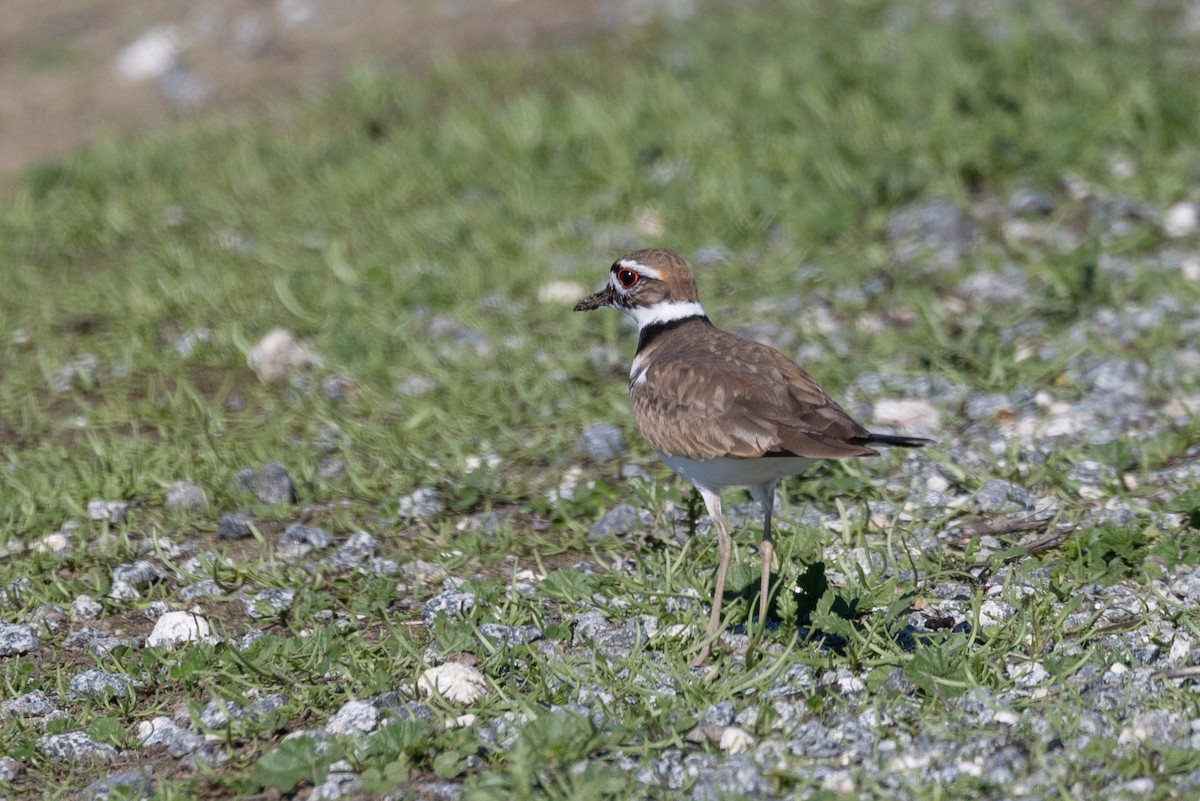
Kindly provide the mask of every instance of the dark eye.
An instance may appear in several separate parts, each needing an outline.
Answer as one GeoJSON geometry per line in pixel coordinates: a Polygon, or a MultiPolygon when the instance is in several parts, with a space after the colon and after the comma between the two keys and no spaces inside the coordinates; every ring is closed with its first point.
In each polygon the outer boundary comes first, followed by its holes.
{"type": "Polygon", "coordinates": [[[617,270],[616,277],[621,286],[627,289],[635,285],[640,278],[639,274],[633,270],[625,268],[617,270]]]}

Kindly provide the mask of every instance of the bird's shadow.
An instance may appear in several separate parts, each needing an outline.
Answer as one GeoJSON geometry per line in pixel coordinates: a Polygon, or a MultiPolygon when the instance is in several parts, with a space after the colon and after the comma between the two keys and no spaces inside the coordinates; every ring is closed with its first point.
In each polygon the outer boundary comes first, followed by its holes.
{"type": "MultiPolygon", "coordinates": [[[[824,600],[831,591],[823,562],[815,562],[808,565],[791,587],[778,588],[772,595],[763,629],[768,633],[796,631],[798,642],[814,644],[819,650],[843,654],[848,643],[846,634],[828,631],[813,625],[813,617],[823,602],[828,603],[828,613],[859,631],[864,629],[864,621],[871,611],[861,608],[862,600],[859,596],[836,594],[828,601],[824,600]],[[790,593],[790,600],[781,599],[782,593],[790,593]]],[[[904,625],[891,627],[892,638],[903,651],[911,652],[920,647],[934,644],[944,639],[944,633],[959,634],[971,633],[969,621],[937,620],[926,621],[924,629],[907,622],[913,607],[906,607],[893,614],[893,620],[905,620],[904,625]]],[[[757,608],[759,587],[758,579],[741,582],[727,589],[724,598],[726,604],[743,600],[751,608],[757,608]]],[[[731,629],[734,634],[748,634],[746,624],[738,624],[731,629]]],[[[783,577],[772,572],[772,586],[783,577]]]]}

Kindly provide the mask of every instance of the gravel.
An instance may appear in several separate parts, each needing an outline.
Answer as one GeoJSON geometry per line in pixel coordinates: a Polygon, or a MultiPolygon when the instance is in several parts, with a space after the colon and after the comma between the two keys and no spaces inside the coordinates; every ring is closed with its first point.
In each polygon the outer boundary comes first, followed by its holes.
{"type": "MultiPolygon", "coordinates": [[[[1103,746],[1114,758],[1200,748],[1200,720],[1171,694],[1191,692],[1198,643],[1183,619],[1200,603],[1200,569],[1183,559],[1146,587],[1130,582],[1074,586],[1070,598],[1056,598],[1061,575],[1029,569],[1022,558],[985,570],[960,562],[970,526],[1066,513],[1060,531],[1081,539],[1113,526],[1132,526],[1163,549],[1190,536],[1188,509],[1169,511],[1174,498],[1200,483],[1200,450],[1161,463],[1138,446],[1190,424],[1200,404],[1197,304],[1185,297],[1145,298],[1146,289],[1114,309],[1097,302],[1059,338],[1045,320],[1022,319],[996,334],[1006,346],[1053,367],[1054,378],[1031,388],[978,390],[939,376],[859,373],[843,393],[848,408],[878,429],[925,433],[944,444],[936,455],[895,451],[852,467],[887,500],[852,492],[795,507],[778,498],[779,530],[843,531],[844,520],[869,520],[869,538],[851,545],[824,534],[825,577],[838,589],[858,574],[915,593],[911,608],[897,607],[894,636],[913,662],[866,665],[845,658],[848,635],[791,646],[826,657],[786,663],[782,637],[771,637],[766,660],[754,667],[724,647],[711,660],[730,675],[770,667],[769,683],[751,692],[704,697],[687,713],[682,748],[661,748],[643,762],[623,754],[591,755],[638,776],[649,796],[671,790],[699,799],[771,797],[778,782],[852,797],[876,786],[903,798],[908,784],[986,779],[1019,798],[1056,798],[1061,764],[1103,746]],[[919,696],[930,694],[913,664],[936,656],[948,673],[970,658],[948,647],[972,649],[1006,634],[1034,601],[1057,604],[1068,632],[1084,632],[973,670],[995,672],[984,687],[938,689],[938,702],[953,713],[938,729],[922,730],[919,696]],[[914,575],[904,549],[937,551],[953,566],[935,577],[914,575]],[[1075,716],[1065,733],[1039,711],[1040,698],[1052,698],[1075,716]],[[1162,357],[1127,355],[1145,338],[1165,341],[1162,357]],[[1052,735],[1065,741],[1032,759],[1029,745],[1052,735]],[[1129,443],[1128,464],[1113,459],[1112,444],[1129,443]],[[1098,352],[1087,346],[1097,339],[1122,349],[1098,352]]],[[[79,593],[66,609],[47,604],[28,578],[3,587],[4,612],[17,622],[0,623],[0,660],[54,656],[64,666],[99,658],[102,668],[68,670],[67,692],[28,691],[0,701],[0,718],[43,735],[82,705],[146,702],[140,676],[114,669],[147,663],[122,657],[145,647],[185,646],[181,653],[144,655],[173,661],[206,652],[186,643],[211,642],[213,625],[241,652],[274,647],[290,625],[370,626],[342,608],[301,605],[314,620],[288,619],[312,576],[331,576],[351,594],[363,592],[368,576],[390,576],[382,590],[398,620],[424,624],[425,663],[409,675],[387,677],[393,690],[364,699],[339,697],[332,709],[301,712],[314,739],[341,737],[367,745],[392,720],[414,721],[432,732],[447,724],[442,696],[479,719],[454,719],[490,748],[514,748],[532,716],[511,711],[515,690],[534,672],[554,685],[554,701],[536,710],[583,714],[603,732],[631,705],[689,696],[711,673],[681,674],[662,665],[663,642],[694,641],[705,620],[707,597],[624,588],[641,550],[582,563],[579,572],[516,561],[500,589],[481,589],[496,573],[448,545],[430,561],[414,558],[431,522],[479,537],[547,531],[551,518],[533,520],[513,504],[461,514],[432,486],[398,498],[396,521],[360,516],[357,531],[292,522],[276,540],[284,577],[218,585],[213,576],[234,574],[238,559],[202,550],[245,551],[253,520],[248,512],[212,508],[199,485],[177,481],[166,491],[166,508],[204,515],[197,541],[216,523],[216,544],[134,540],[111,572],[111,601],[79,593]],[[542,581],[555,569],[573,579],[605,577],[574,595],[538,596],[542,581]],[[575,685],[579,661],[601,663],[621,688],[575,685]],[[504,687],[504,715],[489,707],[497,687],[504,687]],[[526,621],[516,617],[525,602],[538,607],[526,621]]],[[[939,200],[900,210],[887,223],[888,243],[896,260],[916,269],[947,270],[947,307],[967,324],[987,306],[1021,303],[1044,286],[1002,258],[972,260],[988,212],[939,200]]],[[[156,765],[164,753],[186,767],[230,759],[205,734],[224,731],[232,721],[272,721],[294,701],[285,690],[236,703],[216,698],[138,723],[136,743],[156,765]]],[[[752,332],[800,352],[810,346],[796,330],[813,331],[824,359],[873,329],[869,316],[889,282],[867,279],[830,299],[770,298],[752,332]]],[[[144,505],[101,497],[86,503],[86,518],[32,534],[29,544],[80,559],[144,505]]],[[[628,449],[621,427],[598,422],[579,435],[560,498],[605,471],[612,479],[628,449]]],[[[281,461],[238,472],[232,487],[273,533],[280,510],[270,516],[254,503],[297,504],[296,486],[281,461]]],[[[590,524],[590,542],[656,533],[655,513],[681,522],[681,508],[643,509],[621,500],[590,524]]],[[[39,753],[58,762],[112,761],[119,751],[74,730],[37,739],[39,753]]],[[[1061,214],[1057,197],[1021,189],[995,206],[1028,226],[1051,225],[1061,214]]],[[[1106,236],[1150,214],[1136,203],[1109,197],[1087,207],[1106,236]]],[[[357,797],[365,790],[352,764],[337,763],[306,793],[313,798],[357,797]]],[[[433,318],[441,348],[487,353],[492,342],[450,318],[433,318]]],[[[1114,769],[1108,791],[1129,796],[1160,793],[1169,780],[1193,795],[1200,778],[1118,777],[1114,769]]],[[[119,784],[136,796],[153,792],[148,773],[121,771],[98,778],[83,795],[101,798],[119,784]]],[[[1164,256],[1156,268],[1126,257],[1102,259],[1105,281],[1127,281],[1145,269],[1180,270],[1180,258],[1164,256]]],[[[983,560],[1042,534],[971,536],[966,559],[983,560]]],[[[727,519],[738,529],[739,561],[762,513],[728,496],[727,519]]],[[[100,365],[80,358],[54,378],[63,393],[101,380],[100,365]]],[[[456,798],[464,791],[460,780],[407,784],[406,798],[456,798]]],[[[331,428],[309,439],[325,455],[351,452],[353,441],[331,428]]],[[[320,381],[324,398],[339,404],[354,384],[337,376],[320,381]]],[[[283,511],[291,520],[340,519],[313,505],[283,511]]],[[[324,677],[332,692],[359,693],[332,664],[324,677]]],[[[889,602],[855,610],[858,626],[880,621],[889,602]]],[[[414,375],[400,394],[432,392],[438,384],[414,375]]],[[[721,645],[746,646],[753,634],[730,626],[721,645]]],[[[20,761],[0,759],[0,780],[25,769],[20,761]]],[[[1103,548],[1080,549],[1080,559],[1109,559],[1103,548]]],[[[1185,212],[1168,210],[1161,224],[1180,226],[1185,212]]],[[[619,475],[645,475],[636,458],[619,475]]],[[[714,264],[731,256],[717,246],[709,254],[714,264]]]]}

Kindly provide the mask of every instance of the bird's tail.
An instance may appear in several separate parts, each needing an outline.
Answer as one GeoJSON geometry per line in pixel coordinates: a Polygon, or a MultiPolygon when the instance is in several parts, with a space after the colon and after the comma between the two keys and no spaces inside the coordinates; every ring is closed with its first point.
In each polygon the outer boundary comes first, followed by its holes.
{"type": "Polygon", "coordinates": [[[892,446],[901,447],[922,447],[935,441],[926,438],[902,436],[876,433],[872,432],[865,440],[865,444],[872,445],[892,446]]]}

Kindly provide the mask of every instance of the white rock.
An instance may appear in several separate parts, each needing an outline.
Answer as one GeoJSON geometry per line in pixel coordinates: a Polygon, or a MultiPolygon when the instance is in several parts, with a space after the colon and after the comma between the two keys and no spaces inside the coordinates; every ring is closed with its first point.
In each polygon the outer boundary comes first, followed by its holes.
{"type": "Polygon", "coordinates": [[[417,687],[425,696],[439,694],[451,702],[468,705],[487,693],[487,685],[483,674],[473,667],[453,662],[448,662],[425,671],[418,680],[417,687]]]}
{"type": "Polygon", "coordinates": [[[996,711],[993,716],[993,720],[998,723],[1005,725],[1014,726],[1018,724],[1020,720],[1019,716],[1011,710],[1003,709],[996,711]]]}
{"type": "Polygon", "coordinates": [[[1192,648],[1192,641],[1185,635],[1177,633],[1172,643],[1168,657],[1168,662],[1172,664],[1183,664],[1184,660],[1190,655],[1192,648]]]}
{"type": "Polygon", "coordinates": [[[319,366],[324,362],[321,356],[295,339],[294,335],[288,331],[277,328],[267,333],[251,350],[247,358],[248,365],[266,382],[277,382],[302,369],[319,366]]]}
{"type": "Polygon", "coordinates": [[[929,476],[926,480],[926,488],[935,492],[946,492],[950,487],[949,481],[940,475],[935,473],[929,476]]]}
{"type": "Polygon", "coordinates": [[[930,432],[940,429],[940,416],[937,410],[928,402],[921,400],[895,400],[885,399],[875,402],[873,412],[872,421],[875,426],[885,425],[901,427],[904,431],[915,430],[930,432]]]}
{"type": "Polygon", "coordinates": [[[167,73],[175,63],[179,52],[179,35],[173,26],[163,26],[151,29],[121,51],[116,58],[115,69],[120,76],[132,82],[141,82],[155,79],[167,73]]]}
{"type": "Polygon", "coordinates": [[[1163,233],[1170,238],[1181,238],[1189,236],[1196,232],[1200,224],[1200,208],[1194,203],[1186,201],[1180,201],[1169,207],[1164,214],[1163,221],[1163,233]]]}
{"type": "Polygon", "coordinates": [[[749,746],[753,744],[754,740],[753,736],[740,727],[734,726],[729,726],[722,731],[718,745],[721,750],[730,754],[742,753],[748,750],[749,746]]]}
{"type": "Polygon", "coordinates": [[[1194,257],[1188,257],[1183,260],[1180,266],[1181,272],[1185,280],[1192,281],[1200,281],[1200,258],[1194,257]]]}
{"type": "Polygon", "coordinates": [[[565,281],[549,281],[539,287],[537,295],[539,301],[548,304],[573,304],[588,294],[585,288],[578,283],[565,281]]]}
{"type": "Polygon", "coordinates": [[[146,642],[149,647],[169,646],[203,639],[211,635],[211,629],[207,620],[199,615],[185,611],[172,611],[164,614],[158,619],[146,642]]]}
{"type": "Polygon", "coordinates": [[[822,781],[821,789],[827,792],[832,792],[847,796],[855,793],[855,784],[852,776],[849,770],[836,770],[827,774],[822,781]]]}
{"type": "Polygon", "coordinates": [[[35,552],[60,554],[65,553],[70,549],[70,539],[67,535],[61,532],[53,532],[44,536],[34,547],[35,552]]]}

